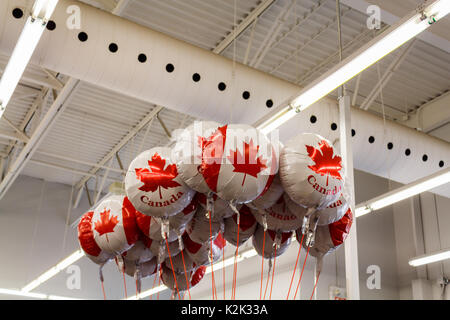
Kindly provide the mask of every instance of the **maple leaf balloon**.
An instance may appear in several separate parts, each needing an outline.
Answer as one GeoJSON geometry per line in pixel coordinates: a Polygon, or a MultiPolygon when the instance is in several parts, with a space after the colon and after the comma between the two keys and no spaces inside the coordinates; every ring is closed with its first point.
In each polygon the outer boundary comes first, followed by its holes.
{"type": "Polygon", "coordinates": [[[153,192],[159,190],[160,199],[162,199],[161,188],[165,188],[166,189],[181,186],[178,182],[173,180],[175,178],[179,175],[175,164],[168,165],[165,169],[166,160],[161,158],[161,156],[156,152],[152,157],[152,159],[148,161],[148,165],[152,171],[146,168],[135,168],[136,176],[140,180],[145,184],[138,189],[147,192],[153,192]]]}
{"type": "Polygon", "coordinates": [[[242,155],[238,148],[234,151],[230,150],[230,154],[227,158],[231,161],[234,168],[233,172],[245,173],[242,181],[242,186],[244,185],[247,174],[257,178],[258,173],[267,168],[266,164],[268,160],[264,160],[262,156],[256,157],[260,146],[254,146],[252,138],[249,143],[243,142],[243,153],[242,155]]]}
{"type": "Polygon", "coordinates": [[[182,180],[178,173],[176,165],[172,159],[172,150],[167,147],[156,147],[141,153],[132,161],[125,177],[125,190],[128,197],[138,211],[148,216],[157,217],[170,217],[182,211],[185,207],[189,205],[195,195],[195,191],[189,188],[182,180]]]}
{"type": "Polygon", "coordinates": [[[290,198],[296,203],[306,208],[312,208],[323,209],[330,205],[338,200],[342,193],[344,184],[342,170],[341,158],[335,151],[331,143],[319,135],[310,133],[303,133],[294,137],[286,143],[280,154],[280,169],[279,174],[282,186],[290,198]]]}
{"type": "Polygon", "coordinates": [[[173,148],[173,153],[179,174],[184,182],[191,188],[201,193],[216,192],[217,181],[222,161],[223,150],[225,142],[227,126],[221,126],[219,123],[210,121],[196,121],[184,129],[177,137],[176,143],[173,148]]]}
{"type": "Polygon", "coordinates": [[[122,195],[113,195],[103,200],[95,209],[92,218],[92,230],[95,242],[97,243],[98,247],[107,252],[116,255],[128,250],[135,244],[139,237],[139,233],[136,221],[136,211],[135,209],[127,197],[122,195]]]}
{"type": "Polygon", "coordinates": [[[230,124],[227,127],[223,159],[220,169],[217,184],[217,195],[224,200],[238,203],[247,203],[255,199],[270,187],[274,176],[278,170],[278,145],[273,145],[265,135],[257,129],[249,125],[243,124],[230,124]]]}
{"type": "Polygon", "coordinates": [[[327,180],[326,184],[328,187],[328,175],[338,179],[342,179],[340,172],[342,168],[340,156],[335,156],[333,148],[323,139],[319,144],[319,148],[317,149],[312,146],[306,145],[306,148],[309,156],[315,163],[314,165],[310,165],[307,167],[319,174],[323,175],[327,175],[327,180]]]}

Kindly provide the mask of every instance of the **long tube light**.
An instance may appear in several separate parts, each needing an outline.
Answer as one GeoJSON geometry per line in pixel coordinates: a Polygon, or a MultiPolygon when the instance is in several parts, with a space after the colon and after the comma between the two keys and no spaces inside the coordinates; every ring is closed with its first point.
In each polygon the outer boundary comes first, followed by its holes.
{"type": "Polygon", "coordinates": [[[19,290],[9,289],[0,288],[0,294],[18,296],[32,298],[38,299],[59,300],[83,300],[78,298],[60,296],[56,295],[50,295],[39,293],[24,292],[19,290]]]}
{"type": "Polygon", "coordinates": [[[443,260],[450,259],[450,250],[443,250],[441,251],[416,257],[410,260],[409,261],[409,265],[416,267],[427,264],[438,262],[443,260]]]}
{"type": "Polygon", "coordinates": [[[0,117],[2,116],[14,92],[37,45],[45,29],[47,22],[54,10],[59,0],[36,0],[30,15],[27,20],[5,69],[0,80],[0,117]]]}
{"type": "Polygon", "coordinates": [[[278,112],[273,116],[267,119],[257,127],[267,134],[292,118],[298,113],[304,110],[375,63],[407,42],[447,15],[450,11],[450,0],[428,0],[420,7],[394,25],[389,28],[382,34],[371,41],[307,86],[278,112]]]}
{"type": "Polygon", "coordinates": [[[385,207],[403,200],[421,193],[432,189],[450,182],[450,168],[447,168],[427,177],[421,179],[380,196],[360,204],[356,207],[355,212],[356,217],[362,216],[371,212],[385,207]]]}
{"type": "Polygon", "coordinates": [[[39,277],[32,281],[21,289],[22,292],[29,292],[56,275],[58,273],[77,261],[84,256],[84,253],[81,249],[76,251],[63,260],[53,267],[39,276],[39,277]]]}

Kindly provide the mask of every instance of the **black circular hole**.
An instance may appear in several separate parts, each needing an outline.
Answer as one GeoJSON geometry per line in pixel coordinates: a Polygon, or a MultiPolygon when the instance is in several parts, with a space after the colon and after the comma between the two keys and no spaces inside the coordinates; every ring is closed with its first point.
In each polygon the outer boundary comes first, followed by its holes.
{"type": "Polygon", "coordinates": [[[316,123],[317,119],[318,118],[314,115],[313,114],[310,118],[310,122],[312,123],[316,123]]]}
{"type": "Polygon", "coordinates": [[[13,8],[12,14],[14,18],[19,19],[23,17],[23,10],[19,8],[15,8],[14,10],[13,8]]]}
{"type": "Polygon", "coordinates": [[[444,161],[441,160],[439,163],[439,167],[442,167],[440,168],[444,167],[444,161]]]}
{"type": "Polygon", "coordinates": [[[83,42],[87,41],[88,37],[88,35],[84,32],[80,32],[78,35],[78,39],[82,42],[83,42]]]}
{"type": "Polygon", "coordinates": [[[393,149],[393,143],[391,142],[390,141],[387,145],[387,147],[389,150],[393,149]]]}
{"type": "Polygon", "coordinates": [[[170,73],[174,71],[174,65],[170,63],[166,65],[166,71],[170,73]]]}
{"type": "Polygon", "coordinates": [[[351,133],[352,137],[356,135],[356,131],[353,129],[351,129],[351,133]]]}
{"type": "Polygon", "coordinates": [[[243,99],[248,100],[250,97],[250,92],[246,91],[244,91],[242,95],[243,99]]]}
{"type": "Polygon", "coordinates": [[[405,155],[408,156],[410,156],[411,152],[411,151],[408,147],[405,151],[405,155]]]}
{"type": "Polygon", "coordinates": [[[56,24],[53,20],[49,20],[47,23],[46,28],[51,31],[52,31],[56,28],[56,24]]]}
{"type": "Polygon", "coordinates": [[[374,143],[375,139],[373,136],[370,136],[368,141],[370,142],[368,143],[374,143]]]}
{"type": "Polygon", "coordinates": [[[337,124],[336,123],[332,123],[331,126],[331,130],[335,131],[337,128],[337,124]]]}
{"type": "Polygon", "coordinates": [[[195,82],[199,82],[201,78],[201,77],[198,73],[194,73],[192,76],[192,80],[195,82]]]}
{"type": "Polygon", "coordinates": [[[116,43],[111,43],[108,48],[109,48],[109,51],[113,53],[117,52],[118,51],[118,47],[116,43]]]}
{"type": "Polygon", "coordinates": [[[422,159],[425,163],[428,159],[428,157],[425,153],[422,158],[422,159]]]}
{"type": "Polygon", "coordinates": [[[273,105],[273,101],[270,99],[269,98],[266,102],[266,106],[269,108],[271,108],[273,105]]]}
{"type": "Polygon", "coordinates": [[[144,54],[142,53],[138,55],[138,61],[142,63],[145,63],[147,60],[147,56],[144,54]]]}
{"type": "Polygon", "coordinates": [[[226,84],[222,82],[221,81],[218,85],[218,89],[221,91],[224,91],[226,88],[226,84]]]}

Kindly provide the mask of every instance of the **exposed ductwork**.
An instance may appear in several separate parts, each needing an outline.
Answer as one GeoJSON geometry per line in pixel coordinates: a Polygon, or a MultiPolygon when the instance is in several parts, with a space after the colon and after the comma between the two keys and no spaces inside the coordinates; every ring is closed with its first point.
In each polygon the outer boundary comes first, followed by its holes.
{"type": "MultiPolygon", "coordinates": [[[[87,82],[197,117],[221,122],[254,123],[288,98],[299,92],[301,88],[293,84],[194,46],[76,1],[60,0],[52,19],[57,24],[54,30],[45,32],[32,59],[33,63],[87,82]],[[70,30],[65,23],[71,15],[65,12],[70,5],[79,6],[81,15],[81,29],[70,30]],[[270,110],[267,105],[275,106],[270,110]]],[[[407,183],[436,172],[450,163],[450,147],[448,143],[370,114],[364,111],[352,109],[352,123],[356,134],[353,138],[354,162],[355,168],[402,183],[407,183]]],[[[279,136],[283,142],[299,132],[317,132],[334,142],[339,136],[339,128],[332,130],[332,123],[339,124],[337,102],[330,99],[323,99],[281,127],[279,136]],[[314,114],[316,122],[310,121],[314,114]]],[[[29,8],[29,1],[0,0],[0,52],[10,55],[24,24],[25,19],[15,19],[11,13],[15,7],[29,8]]],[[[450,198],[450,185],[434,191],[450,198]]]]}

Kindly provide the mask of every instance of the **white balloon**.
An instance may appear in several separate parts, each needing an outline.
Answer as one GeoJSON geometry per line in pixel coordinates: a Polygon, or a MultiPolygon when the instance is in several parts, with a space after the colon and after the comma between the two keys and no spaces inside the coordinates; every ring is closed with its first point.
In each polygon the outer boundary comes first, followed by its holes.
{"type": "Polygon", "coordinates": [[[264,225],[263,215],[265,215],[267,226],[268,229],[276,231],[288,232],[289,231],[294,231],[302,226],[303,221],[303,217],[299,217],[299,212],[300,210],[306,213],[306,209],[297,205],[297,209],[296,214],[289,210],[289,207],[284,199],[289,197],[281,195],[276,203],[272,206],[263,210],[259,209],[256,210],[254,209],[251,210],[255,218],[260,225],[264,225]]]}
{"type": "MultiPolygon", "coordinates": [[[[210,159],[212,165],[205,171],[202,170],[202,155],[204,150],[211,148],[211,145],[215,146],[222,136],[218,130],[221,125],[219,123],[210,121],[196,121],[179,133],[177,137],[176,143],[173,148],[173,153],[179,173],[184,182],[191,188],[201,193],[207,193],[211,191],[209,184],[213,183],[208,176],[210,176],[210,171],[215,166],[214,159],[210,159]]],[[[216,164],[220,166],[221,155],[218,155],[216,164]]]]}
{"type": "Polygon", "coordinates": [[[280,157],[280,180],[285,191],[293,201],[300,205],[309,208],[315,207],[321,209],[337,201],[341,194],[343,189],[344,183],[343,179],[344,175],[342,167],[341,158],[335,151],[331,143],[324,138],[316,134],[306,133],[302,133],[287,142],[281,152],[280,157]]]}
{"type": "MultiPolygon", "coordinates": [[[[196,264],[197,266],[202,265],[210,265],[211,247],[211,242],[206,243],[202,244],[196,242],[191,239],[186,232],[183,236],[183,242],[185,246],[185,251],[196,264]]],[[[219,260],[222,256],[223,247],[227,244],[226,243],[221,234],[219,234],[216,239],[212,243],[212,253],[213,263],[219,260]]]]}
{"type": "Polygon", "coordinates": [[[223,228],[223,220],[219,220],[219,221],[211,219],[211,224],[210,219],[205,216],[207,212],[204,208],[200,207],[195,214],[192,220],[188,224],[186,228],[186,232],[188,233],[190,238],[194,241],[198,243],[204,243],[209,242],[210,238],[215,239],[216,237],[223,228]]]}
{"type": "Polygon", "coordinates": [[[284,192],[280,179],[278,174],[276,175],[275,175],[271,184],[269,188],[262,194],[257,198],[251,202],[251,206],[252,205],[259,209],[266,209],[272,207],[279,199],[283,194],[284,192]]]}
{"type": "MultiPolygon", "coordinates": [[[[257,224],[255,219],[252,213],[249,208],[244,204],[239,211],[240,213],[239,230],[239,246],[246,242],[254,233],[256,229],[257,224]]],[[[238,234],[237,214],[234,214],[233,216],[224,220],[224,238],[229,242],[235,246],[238,245],[238,234]]]]}
{"type": "Polygon", "coordinates": [[[188,272],[192,271],[195,267],[196,265],[195,263],[184,250],[178,254],[172,257],[171,256],[171,260],[168,258],[165,259],[164,264],[169,268],[175,271],[175,273],[181,273],[188,272]],[[184,259],[184,264],[183,261],[183,257],[184,259]],[[183,256],[181,253],[183,252],[183,256]]]}
{"type": "Polygon", "coordinates": [[[139,240],[133,245],[133,247],[122,254],[123,258],[130,261],[134,261],[138,264],[151,260],[154,256],[149,247],[146,246],[143,241],[139,240]]]}
{"type": "Polygon", "coordinates": [[[92,220],[92,229],[95,241],[102,250],[114,254],[120,254],[131,248],[134,243],[138,240],[139,236],[135,215],[135,209],[127,197],[120,195],[115,195],[105,199],[95,208],[92,220]]]}
{"type": "Polygon", "coordinates": [[[128,197],[138,211],[146,215],[157,217],[169,217],[183,210],[191,201],[196,192],[189,188],[183,181],[178,173],[175,162],[172,157],[172,149],[165,147],[157,147],[143,152],[136,157],[131,163],[125,178],[125,189],[128,197]]]}
{"type": "Polygon", "coordinates": [[[139,274],[141,278],[144,278],[150,276],[155,273],[157,272],[157,266],[156,257],[153,258],[147,261],[141,263],[137,263],[136,261],[131,260],[123,259],[124,265],[124,272],[128,275],[132,277],[133,278],[138,267],[139,269],[139,274]]]}
{"type": "Polygon", "coordinates": [[[317,214],[319,218],[318,223],[318,225],[327,225],[337,221],[341,219],[347,211],[349,207],[348,203],[342,195],[341,196],[335,203],[334,203],[321,210],[318,211],[317,214]]]}
{"type": "Polygon", "coordinates": [[[277,233],[271,230],[267,230],[264,239],[264,228],[260,225],[258,225],[252,239],[253,246],[259,255],[265,258],[269,259],[279,256],[285,252],[289,246],[291,242],[292,232],[288,232],[280,233],[280,247],[275,250],[274,245],[277,233]],[[263,250],[263,245],[264,247],[264,253],[263,250]]]}

